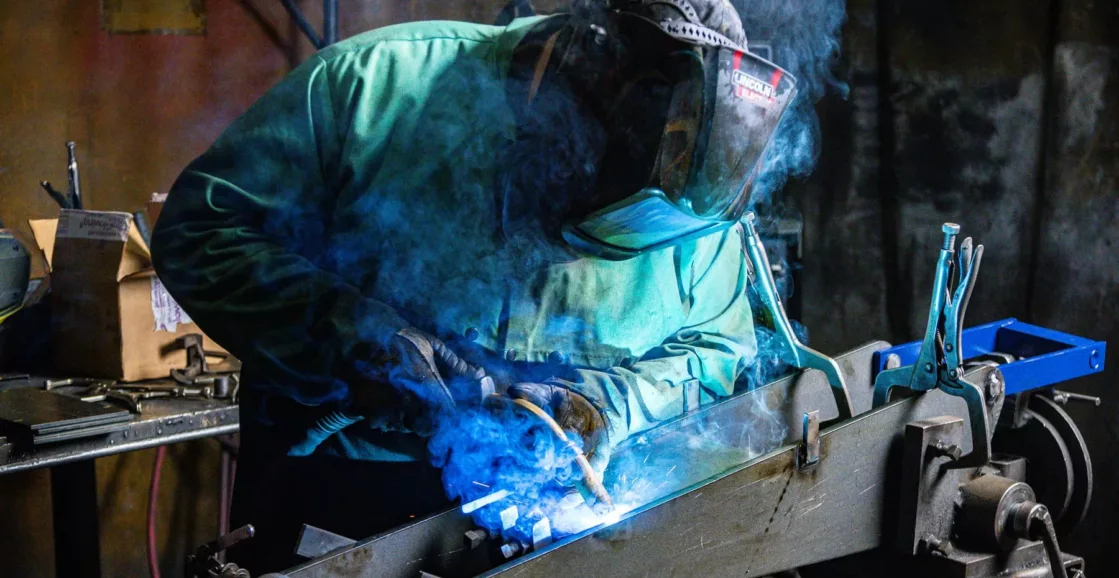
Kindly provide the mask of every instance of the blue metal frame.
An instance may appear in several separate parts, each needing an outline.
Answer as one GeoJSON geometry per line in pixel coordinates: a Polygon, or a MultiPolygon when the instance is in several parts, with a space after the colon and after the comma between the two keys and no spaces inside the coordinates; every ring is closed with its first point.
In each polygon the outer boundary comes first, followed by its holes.
{"type": "MultiPolygon", "coordinates": [[[[1012,354],[1020,359],[1012,363],[1001,365],[1000,369],[1005,379],[1007,395],[1049,386],[1083,376],[1103,372],[1106,353],[1106,342],[1091,340],[1030,324],[1011,318],[967,329],[962,332],[961,353],[964,360],[995,352],[1012,354]]],[[[900,356],[902,366],[911,365],[917,361],[922,342],[916,341],[877,352],[874,357],[875,376],[885,368],[887,358],[891,353],[900,356]]]]}

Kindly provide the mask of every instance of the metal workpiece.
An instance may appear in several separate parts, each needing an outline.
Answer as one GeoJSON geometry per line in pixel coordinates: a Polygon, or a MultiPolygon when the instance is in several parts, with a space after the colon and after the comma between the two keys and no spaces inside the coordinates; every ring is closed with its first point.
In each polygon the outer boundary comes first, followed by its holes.
{"type": "Polygon", "coordinates": [[[835,360],[801,343],[795,333],[787,316],[774,280],[771,267],[763,244],[755,226],[756,216],[752,211],[742,218],[745,234],[745,251],[754,273],[754,286],[767,316],[774,329],[774,339],[780,359],[791,366],[801,369],[815,369],[823,372],[832,388],[839,419],[847,419],[855,415],[843,373],[835,360]]]}
{"type": "Polygon", "coordinates": [[[335,550],[353,545],[357,541],[310,525],[304,524],[301,528],[295,551],[296,555],[309,559],[319,557],[335,550]]]}
{"type": "Polygon", "coordinates": [[[764,575],[883,546],[888,489],[895,482],[889,466],[896,437],[910,419],[961,412],[963,401],[936,391],[927,395],[898,401],[821,431],[821,463],[807,474],[796,472],[795,444],[631,512],[615,525],[592,530],[540,552],[533,553],[487,575],[496,576],[601,575],[604,557],[609,560],[610,575],[628,576],[665,575],[746,576],[764,575]],[[611,540],[617,525],[625,525],[630,539],[620,542],[611,540]]]}
{"type": "MultiPolygon", "coordinates": [[[[804,413],[828,404],[821,412],[821,421],[832,411],[830,385],[821,373],[808,371],[738,395],[667,423],[620,446],[608,474],[622,461],[639,462],[661,450],[685,447],[696,456],[678,481],[684,485],[621,516],[617,523],[601,525],[501,565],[501,554],[487,544],[470,549],[463,542],[463,534],[473,528],[470,519],[456,509],[370,539],[287,571],[292,578],[339,576],[413,577],[421,570],[447,578],[478,575],[699,575],[726,576],[763,575],[882,546],[890,487],[895,484],[892,451],[907,422],[944,415],[966,416],[963,400],[936,391],[895,402],[820,431],[820,460],[815,469],[801,474],[795,464],[801,428],[784,427],[785,443],[778,450],[726,468],[726,446],[717,440],[738,440],[762,411],[777,411],[787,425],[798,424],[804,413]],[[716,441],[709,446],[680,446],[697,431],[706,431],[716,441]]],[[[877,343],[836,358],[842,367],[864,368],[847,377],[869,390],[869,358],[888,344],[877,343]]]]}
{"type": "Polygon", "coordinates": [[[422,572],[442,577],[592,575],[631,576],[664,575],[745,576],[765,575],[864,553],[897,570],[887,574],[923,577],[1049,576],[1048,561],[1074,575],[1083,570],[1083,560],[1059,553],[1054,531],[1051,540],[1043,535],[1046,517],[1033,504],[1045,505],[1022,479],[1029,477],[1027,458],[1000,455],[982,467],[960,467],[960,455],[976,455],[975,443],[989,448],[989,435],[973,435],[976,424],[989,430],[999,419],[1005,399],[1005,382],[997,364],[972,364],[954,379],[973,388],[975,398],[965,398],[939,388],[898,398],[872,409],[877,358],[890,344],[875,342],[835,358],[850,392],[853,418],[838,421],[832,386],[824,372],[807,369],[697,409],[623,441],[616,448],[604,483],[623,507],[597,525],[549,544],[543,539],[528,545],[476,530],[471,517],[457,508],[340,549],[287,571],[291,578],[371,576],[413,578],[422,572]],[[641,500],[627,500],[627,490],[640,489],[641,500]]]}
{"type": "Polygon", "coordinates": [[[803,413],[802,424],[802,439],[798,447],[797,458],[797,471],[806,472],[818,465],[820,457],[819,420],[819,410],[803,413]]]}
{"type": "MultiPolygon", "coordinates": [[[[620,497],[635,480],[619,478],[619,472],[637,472],[656,481],[646,493],[651,502],[715,477],[759,455],[752,437],[762,432],[773,439],[763,449],[787,444],[790,468],[794,466],[795,447],[802,441],[801,420],[805,413],[819,410],[820,422],[837,417],[831,387],[824,373],[809,369],[706,406],[621,442],[614,450],[604,483],[620,497]],[[684,450],[693,457],[685,462],[660,456],[678,456],[684,450]]],[[[421,569],[446,578],[473,576],[487,572],[506,562],[499,536],[466,534],[476,529],[471,517],[455,508],[311,561],[287,571],[292,578],[358,576],[413,578],[421,569]]],[[[863,384],[855,398],[869,411],[872,360],[875,353],[890,346],[879,340],[835,358],[849,383],[863,384]]],[[[626,525],[615,525],[606,528],[604,534],[616,540],[626,535],[626,525]]],[[[829,460],[826,444],[821,440],[821,465],[829,460]]],[[[549,551],[571,542],[571,537],[548,546],[549,551]]],[[[768,487],[785,482],[783,478],[770,481],[768,487]]]]}

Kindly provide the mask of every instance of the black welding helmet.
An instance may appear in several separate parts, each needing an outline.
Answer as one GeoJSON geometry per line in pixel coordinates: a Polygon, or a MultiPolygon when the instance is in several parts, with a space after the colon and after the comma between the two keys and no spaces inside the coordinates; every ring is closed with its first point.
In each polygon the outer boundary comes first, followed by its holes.
{"type": "Polygon", "coordinates": [[[625,259],[729,228],[746,212],[751,186],[769,142],[796,93],[795,79],[780,67],[748,52],[747,48],[700,24],[684,0],[670,2],[630,2],[637,5],[670,4],[679,8],[680,19],[655,21],[648,12],[617,10],[609,18],[613,30],[591,25],[597,35],[621,35],[632,57],[617,66],[618,74],[632,81],[616,80],[610,72],[596,76],[595,85],[609,85],[614,98],[601,114],[609,120],[637,107],[629,105],[635,96],[647,101],[652,90],[631,79],[658,78],[662,96],[653,126],[642,137],[650,142],[634,178],[612,179],[612,171],[624,163],[613,162],[609,152],[600,164],[599,189],[615,188],[581,213],[568,215],[561,230],[565,242],[585,253],[612,260],[625,259]]]}

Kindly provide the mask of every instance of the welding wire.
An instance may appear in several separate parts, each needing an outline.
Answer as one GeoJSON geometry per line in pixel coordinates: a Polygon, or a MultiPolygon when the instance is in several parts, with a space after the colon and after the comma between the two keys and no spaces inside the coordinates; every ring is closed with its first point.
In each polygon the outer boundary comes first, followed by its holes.
{"type": "Polygon", "coordinates": [[[511,493],[507,490],[500,490],[498,491],[463,505],[460,510],[467,515],[487,505],[491,504],[507,497],[511,493]]]}
{"type": "Polygon", "coordinates": [[[598,502],[613,507],[613,502],[598,476],[582,451],[569,439],[564,431],[553,418],[542,409],[527,400],[519,399],[512,399],[513,403],[529,411],[541,419],[575,454],[575,460],[583,474],[585,483],[598,502]]]}

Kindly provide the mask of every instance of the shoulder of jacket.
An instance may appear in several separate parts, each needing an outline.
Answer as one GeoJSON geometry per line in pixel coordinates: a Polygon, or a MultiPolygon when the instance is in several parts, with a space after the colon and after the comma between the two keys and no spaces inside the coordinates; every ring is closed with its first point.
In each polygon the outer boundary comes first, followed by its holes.
{"type": "Polygon", "coordinates": [[[536,23],[548,17],[543,16],[518,19],[504,27],[476,23],[456,21],[425,21],[402,23],[379,28],[355,35],[324,49],[316,54],[317,59],[327,62],[356,53],[367,52],[393,45],[400,45],[400,49],[408,49],[408,45],[442,43],[448,42],[455,43],[488,44],[498,47],[514,44],[536,23]]]}

